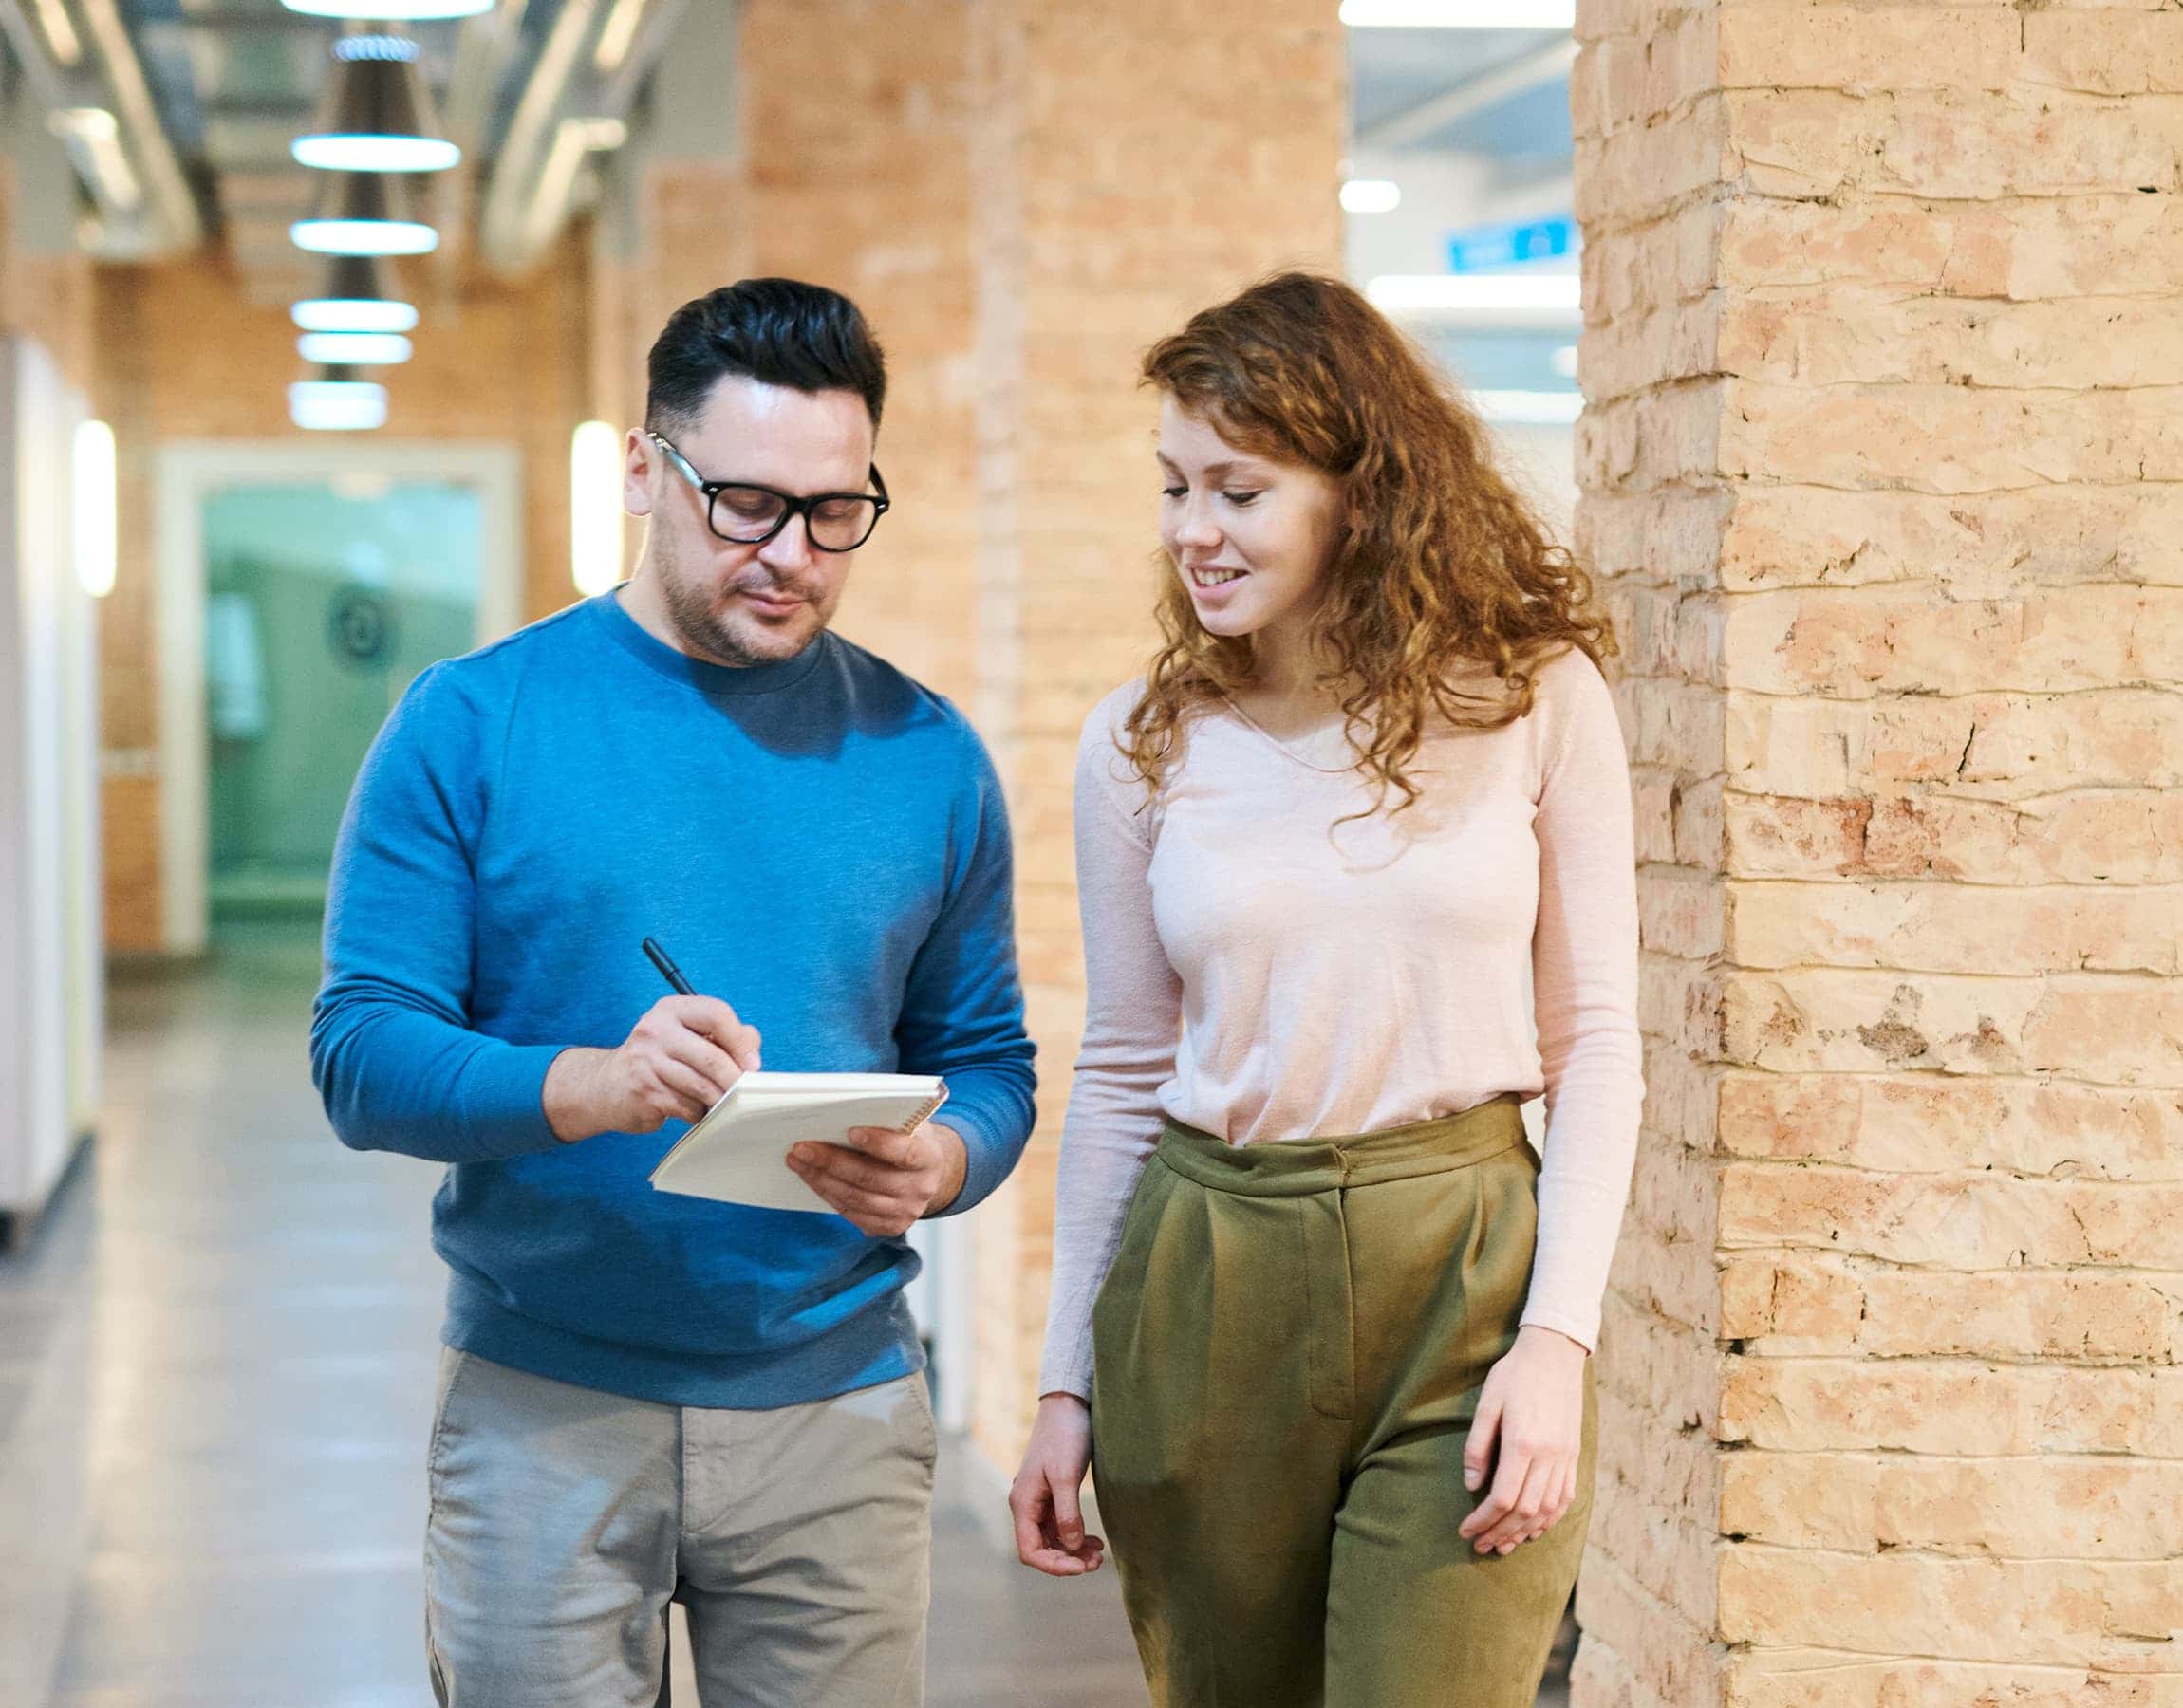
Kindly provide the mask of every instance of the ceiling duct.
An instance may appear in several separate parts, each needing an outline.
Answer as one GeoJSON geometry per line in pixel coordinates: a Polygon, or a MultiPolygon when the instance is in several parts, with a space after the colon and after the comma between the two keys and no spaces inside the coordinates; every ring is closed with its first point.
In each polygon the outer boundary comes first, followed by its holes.
{"type": "Polygon", "coordinates": [[[196,247],[205,235],[202,215],[161,122],[144,70],[116,0],[0,0],[0,28],[98,211],[85,238],[90,252],[108,260],[141,259],[196,247]]]}
{"type": "Polygon", "coordinates": [[[496,155],[479,211],[479,249],[489,265],[505,273],[520,273],[534,264],[559,234],[578,196],[590,154],[619,147],[627,136],[626,118],[636,92],[681,11],[685,0],[564,0],[549,30],[496,155]]]}

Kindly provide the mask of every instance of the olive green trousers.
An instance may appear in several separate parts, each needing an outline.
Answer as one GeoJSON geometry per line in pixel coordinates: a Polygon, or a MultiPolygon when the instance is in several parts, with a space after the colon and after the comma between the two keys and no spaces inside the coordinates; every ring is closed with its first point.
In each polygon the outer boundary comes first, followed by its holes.
{"type": "Polygon", "coordinates": [[[1577,1572],[1590,1512],[1596,1421],[1588,1365],[1578,1496],[1558,1525],[1507,1555],[1478,1554],[1457,1528],[1491,1488],[1464,1489],[1461,1456],[1487,1370],[1514,1344],[1536,1241],[1538,1163],[1510,1096],[1448,1118],[1360,1137],[1239,1146],[1170,1123],[1139,1185],[1094,1314],[1093,1471],[1099,1508],[1157,1708],[1530,1708],[1577,1572]]]}

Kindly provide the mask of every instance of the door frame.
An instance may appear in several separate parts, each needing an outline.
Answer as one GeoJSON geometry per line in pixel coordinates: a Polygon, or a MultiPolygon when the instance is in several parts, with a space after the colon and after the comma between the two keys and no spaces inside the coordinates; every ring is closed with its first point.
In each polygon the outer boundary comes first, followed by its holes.
{"type": "Polygon", "coordinates": [[[204,620],[206,575],[202,507],[209,494],[235,485],[327,482],[354,474],[472,487],[481,498],[483,541],[476,640],[483,645],[513,630],[524,605],[520,455],[512,444],[348,439],[323,444],[278,440],[194,440],[167,444],[158,452],[155,481],[156,626],[158,635],[161,949],[170,956],[200,955],[209,944],[209,764],[204,718],[204,620]]]}

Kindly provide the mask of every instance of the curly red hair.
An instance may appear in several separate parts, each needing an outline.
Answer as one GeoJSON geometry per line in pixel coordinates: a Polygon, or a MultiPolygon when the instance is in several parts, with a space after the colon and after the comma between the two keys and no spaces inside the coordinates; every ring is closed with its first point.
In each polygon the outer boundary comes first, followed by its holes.
{"type": "MultiPolygon", "coordinates": [[[[1432,716],[1477,729],[1501,727],[1531,710],[1536,670],[1572,646],[1599,663],[1617,650],[1590,577],[1546,532],[1522,496],[1494,466],[1485,431],[1447,379],[1352,286],[1334,278],[1292,271],[1273,276],[1197,316],[1147,351],[1140,376],[1245,453],[1319,469],[1339,482],[1344,521],[1318,618],[1330,663],[1323,678],[1358,734],[1359,770],[1409,807],[1419,791],[1407,771],[1432,716]],[[1489,666],[1500,691],[1482,696],[1453,680],[1474,662],[1489,666]]],[[[1204,629],[1166,553],[1157,614],[1163,637],[1121,744],[1138,773],[1155,789],[1176,758],[1187,714],[1251,683],[1254,655],[1249,638],[1220,638],[1204,629]]]]}

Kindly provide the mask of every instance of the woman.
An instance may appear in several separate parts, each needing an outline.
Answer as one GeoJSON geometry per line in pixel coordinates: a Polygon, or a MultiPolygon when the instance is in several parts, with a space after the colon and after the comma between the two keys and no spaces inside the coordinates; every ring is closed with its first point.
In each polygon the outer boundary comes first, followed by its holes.
{"type": "Polygon", "coordinates": [[[1089,991],[1087,1028],[1062,1141],[1050,1322],[1036,1423],[1010,1499],[1024,1563],[1059,1576],[1097,1569],[1104,1544],[1084,1531],[1077,1496],[1090,1463],[1155,1703],[1506,1708],[1532,1702],[1582,1548],[1595,1454],[1589,1356],[1631,1168],[1641,1099],[1633,858],[1626,757],[1599,660],[1614,645],[1588,582],[1492,467],[1479,424],[1397,331],[1343,283],[1287,273],[1200,315],[1147,355],[1143,378],[1160,391],[1164,642],[1149,670],[1093,712],[1079,752],[1075,827],[1089,991]],[[1545,1092],[1542,1151],[1525,1141],[1518,1100],[1545,1092]]]}

